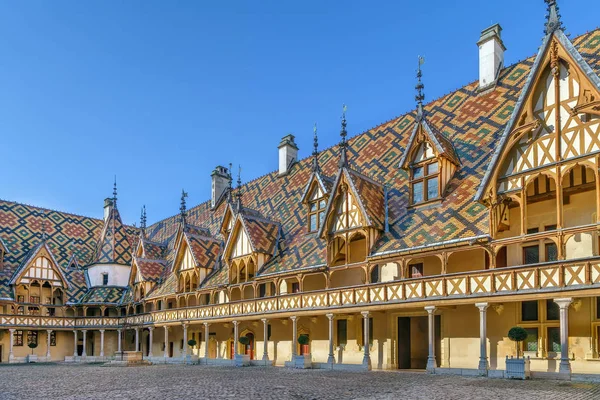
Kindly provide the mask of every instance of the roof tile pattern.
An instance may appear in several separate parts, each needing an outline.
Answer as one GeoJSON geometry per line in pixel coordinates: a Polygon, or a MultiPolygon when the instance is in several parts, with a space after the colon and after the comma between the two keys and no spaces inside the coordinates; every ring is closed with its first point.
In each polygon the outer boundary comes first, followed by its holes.
{"type": "Polygon", "coordinates": [[[130,265],[132,258],[132,245],[121,219],[117,207],[112,207],[110,211],[108,219],[105,223],[95,257],[92,262],[94,264],[98,263],[113,264],[130,265]]]}

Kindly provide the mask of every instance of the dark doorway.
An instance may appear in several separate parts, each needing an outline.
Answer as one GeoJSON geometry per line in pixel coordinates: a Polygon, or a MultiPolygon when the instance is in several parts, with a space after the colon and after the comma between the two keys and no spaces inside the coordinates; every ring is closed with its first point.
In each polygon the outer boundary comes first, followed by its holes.
{"type": "MultiPolygon", "coordinates": [[[[398,333],[397,358],[398,369],[425,369],[427,364],[428,354],[428,318],[424,316],[416,317],[399,317],[397,329],[398,333]]],[[[441,335],[441,316],[435,315],[434,344],[434,351],[436,358],[436,363],[439,365],[441,351],[441,345],[440,341],[441,335]]]]}
{"type": "Polygon", "coordinates": [[[77,352],[78,356],[82,356],[83,352],[83,344],[78,344],[77,347],[77,352]]]}
{"type": "Polygon", "coordinates": [[[411,369],[411,360],[410,327],[410,317],[398,317],[398,369],[411,369]]]}
{"type": "Polygon", "coordinates": [[[169,357],[173,357],[174,342],[173,344],[173,342],[169,342],[169,357]]]}
{"type": "Polygon", "coordinates": [[[150,345],[150,340],[149,333],[146,337],[145,342],[145,355],[148,356],[150,345]]]}

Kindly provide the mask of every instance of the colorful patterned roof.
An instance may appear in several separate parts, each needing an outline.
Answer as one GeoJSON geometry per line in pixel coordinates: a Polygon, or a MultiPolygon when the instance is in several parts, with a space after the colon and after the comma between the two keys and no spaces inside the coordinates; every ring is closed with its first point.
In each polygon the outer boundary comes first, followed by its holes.
{"type": "Polygon", "coordinates": [[[117,207],[111,207],[108,218],[104,226],[97,250],[94,258],[91,264],[112,264],[131,265],[132,255],[132,245],[121,219],[117,207]]]}
{"type": "Polygon", "coordinates": [[[250,244],[255,252],[271,255],[274,254],[279,236],[279,229],[280,227],[278,223],[253,215],[242,213],[240,218],[248,236],[250,244]]]}
{"type": "Polygon", "coordinates": [[[143,281],[154,282],[159,282],[164,276],[167,265],[167,261],[165,260],[156,259],[134,258],[134,262],[138,269],[143,281]]]}
{"type": "Polygon", "coordinates": [[[186,231],[185,236],[189,247],[197,266],[205,268],[211,268],[213,269],[217,267],[219,262],[220,248],[221,250],[220,242],[213,238],[205,236],[189,234],[186,231]]]}
{"type": "Polygon", "coordinates": [[[142,257],[148,259],[160,259],[164,258],[167,250],[167,246],[163,244],[150,241],[144,238],[140,238],[139,244],[142,249],[142,257]]]}
{"type": "Polygon", "coordinates": [[[417,137],[420,127],[425,134],[430,142],[435,148],[437,153],[447,158],[456,165],[460,166],[460,161],[451,142],[441,132],[440,133],[434,125],[430,126],[427,122],[425,116],[421,120],[416,122],[405,150],[399,165],[406,169],[410,161],[408,157],[411,153],[417,137]]]}
{"type": "Polygon", "coordinates": [[[28,268],[31,263],[42,250],[43,249],[47,252],[50,257],[51,262],[56,266],[56,270],[67,286],[70,286],[68,281],[62,270],[58,264],[52,253],[45,240],[42,240],[31,249],[21,262],[18,268],[14,272],[10,280],[10,284],[15,284],[20,275],[28,268]]]}
{"type": "Polygon", "coordinates": [[[124,293],[128,290],[127,288],[111,286],[92,287],[83,297],[79,303],[82,304],[120,304],[124,293]]]}

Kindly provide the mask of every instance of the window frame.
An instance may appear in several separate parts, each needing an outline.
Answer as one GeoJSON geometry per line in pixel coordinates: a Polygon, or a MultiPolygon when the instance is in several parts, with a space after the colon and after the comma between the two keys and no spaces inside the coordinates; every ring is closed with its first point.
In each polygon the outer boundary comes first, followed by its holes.
{"type": "Polygon", "coordinates": [[[101,274],[102,278],[102,286],[108,286],[109,273],[105,272],[101,274]]]}
{"type": "Polygon", "coordinates": [[[24,331],[22,330],[15,330],[13,336],[13,346],[17,346],[20,347],[24,346],[24,331]]]}
{"type": "Polygon", "coordinates": [[[520,345],[524,355],[532,358],[549,359],[560,359],[560,352],[549,351],[550,342],[548,334],[549,328],[560,328],[560,320],[548,320],[548,314],[547,299],[540,300],[531,300],[537,302],[538,317],[537,321],[523,321],[522,306],[523,302],[519,302],[520,304],[518,308],[518,326],[528,329],[537,329],[537,352],[530,351],[528,355],[525,347],[526,341],[521,342],[520,345]]]}
{"type": "MultiPolygon", "coordinates": [[[[326,218],[325,214],[327,206],[327,197],[324,193],[323,195],[315,199],[308,200],[307,205],[307,223],[308,233],[318,232],[325,223],[326,218]],[[311,225],[311,218],[314,214],[316,225],[314,230],[311,225]],[[313,203],[316,209],[312,210],[312,207],[313,203]],[[321,220],[320,215],[324,216],[321,220]]],[[[318,183],[315,183],[310,193],[312,195],[308,198],[312,198],[313,195],[320,190],[318,183]]]]}
{"type": "Polygon", "coordinates": [[[441,165],[440,160],[436,157],[432,157],[410,165],[410,190],[409,194],[410,198],[410,205],[416,205],[421,204],[441,199],[441,165]],[[415,202],[414,195],[414,185],[422,182],[423,186],[423,198],[420,202],[415,202]],[[437,179],[437,196],[429,199],[428,190],[428,182],[433,179],[437,179]],[[416,168],[423,168],[423,175],[415,179],[414,173],[416,168]],[[432,164],[437,164],[437,171],[433,173],[429,173],[429,169],[432,164]]]}

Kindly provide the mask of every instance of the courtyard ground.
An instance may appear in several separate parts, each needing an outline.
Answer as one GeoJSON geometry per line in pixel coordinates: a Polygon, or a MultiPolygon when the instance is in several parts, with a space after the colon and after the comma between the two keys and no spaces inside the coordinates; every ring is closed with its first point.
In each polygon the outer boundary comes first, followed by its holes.
{"type": "Polygon", "coordinates": [[[451,376],[438,376],[409,372],[337,372],[321,370],[292,370],[281,368],[266,368],[256,367],[238,368],[174,365],[163,365],[132,367],[105,367],[98,365],[39,364],[35,365],[0,365],[0,399],[162,399],[302,399],[458,399],[462,400],[479,399],[561,399],[600,399],[600,384],[551,381],[541,380],[519,381],[451,376]]]}

